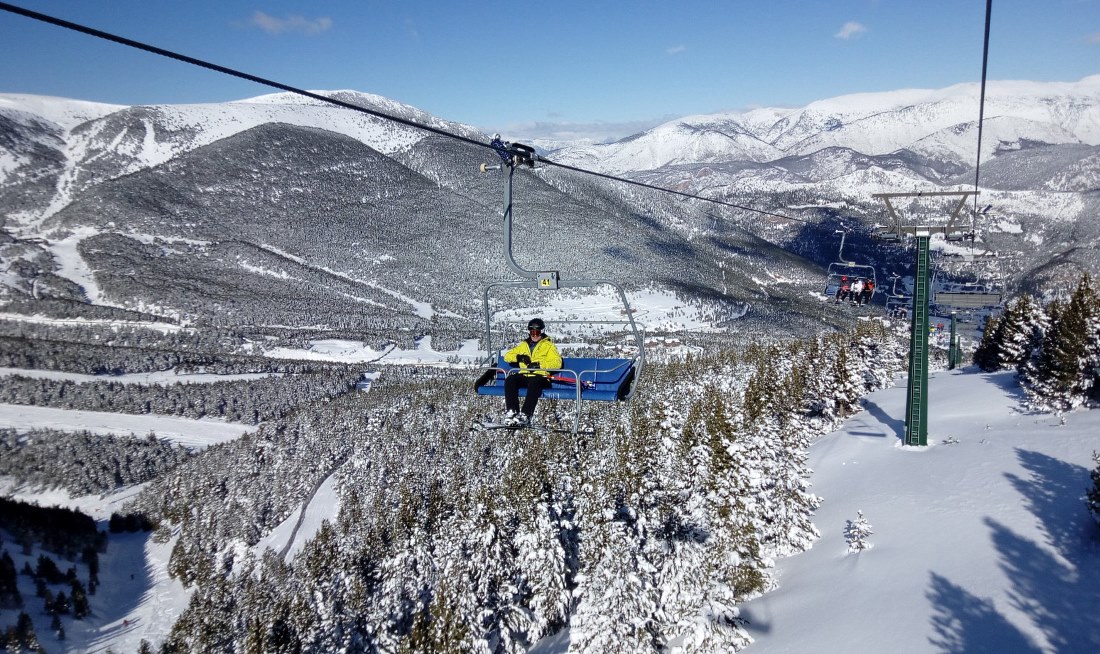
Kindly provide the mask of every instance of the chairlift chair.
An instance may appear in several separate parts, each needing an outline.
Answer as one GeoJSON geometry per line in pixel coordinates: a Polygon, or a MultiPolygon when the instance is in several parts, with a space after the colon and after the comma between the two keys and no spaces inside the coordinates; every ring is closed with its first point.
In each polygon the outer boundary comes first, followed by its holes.
{"type": "Polygon", "coordinates": [[[906,318],[912,316],[913,302],[913,297],[904,293],[899,293],[897,289],[897,283],[901,276],[895,274],[891,276],[893,283],[891,290],[887,297],[885,309],[887,317],[900,317],[903,311],[906,318]]]}
{"type": "MultiPolygon", "coordinates": [[[[635,321],[633,310],[621,285],[607,279],[562,279],[557,271],[536,271],[524,269],[517,264],[512,253],[512,237],[513,207],[512,192],[515,169],[523,164],[532,168],[537,157],[529,146],[505,143],[496,138],[492,143],[504,163],[496,165],[481,164],[480,172],[507,169],[503,223],[503,241],[506,264],[520,279],[489,283],[483,290],[484,340],[487,356],[480,363],[481,376],[475,384],[476,394],[486,396],[503,396],[507,375],[520,373],[503,362],[503,353],[509,344],[493,338],[493,315],[490,304],[491,291],[500,288],[534,288],[541,292],[550,292],[568,288],[590,288],[609,286],[615,290],[621,305],[622,320],[569,320],[547,321],[558,326],[578,323],[616,325],[628,332],[633,340],[634,356],[618,358],[584,357],[563,357],[562,369],[550,370],[553,385],[543,391],[542,398],[577,401],[572,432],[579,432],[581,401],[627,402],[632,397],[641,378],[645,362],[644,334],[635,321]]],[[[520,388],[520,397],[525,396],[527,390],[520,388]]]]}
{"type": "Polygon", "coordinates": [[[993,280],[987,283],[982,283],[979,272],[975,271],[973,281],[961,281],[955,282],[947,281],[948,265],[944,259],[951,258],[958,259],[964,266],[973,264],[977,259],[972,255],[941,255],[932,283],[933,293],[932,301],[939,311],[947,313],[954,311],[965,312],[997,310],[1003,306],[1004,294],[1000,284],[993,280]]]}
{"type": "Polygon", "coordinates": [[[835,230],[842,235],[838,253],[838,261],[828,264],[824,293],[827,299],[835,297],[845,281],[851,282],[857,278],[872,282],[872,289],[871,300],[878,291],[875,266],[859,264],[851,261],[845,261],[842,254],[846,233],[842,230],[835,230]]]}

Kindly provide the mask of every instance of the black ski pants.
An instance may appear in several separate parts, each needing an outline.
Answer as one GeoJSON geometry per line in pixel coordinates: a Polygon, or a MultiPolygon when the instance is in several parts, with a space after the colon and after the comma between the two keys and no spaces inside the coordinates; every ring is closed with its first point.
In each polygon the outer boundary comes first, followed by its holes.
{"type": "Polygon", "coordinates": [[[526,393],[523,403],[522,412],[529,416],[533,415],[538,401],[542,394],[543,390],[549,386],[549,381],[545,376],[532,374],[512,374],[507,376],[505,383],[505,398],[506,410],[516,412],[520,411],[519,398],[519,388],[526,388],[526,393]]]}

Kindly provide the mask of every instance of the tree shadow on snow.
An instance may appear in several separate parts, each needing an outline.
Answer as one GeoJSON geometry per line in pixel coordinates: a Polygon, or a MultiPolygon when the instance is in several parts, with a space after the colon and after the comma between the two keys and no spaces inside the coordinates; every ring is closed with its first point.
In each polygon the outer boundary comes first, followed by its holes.
{"type": "Polygon", "coordinates": [[[1100,622],[1096,616],[1096,607],[1100,605],[1100,545],[1095,537],[1096,528],[1082,500],[1090,476],[1086,467],[1071,464],[1037,452],[1016,450],[1022,466],[1031,473],[1031,480],[1008,475],[1014,487],[1024,496],[1027,507],[1038,520],[1045,534],[1045,543],[1041,544],[1023,537],[991,519],[986,520],[992,531],[992,538],[1001,556],[1001,567],[1012,582],[1011,600],[1016,607],[1030,616],[1032,623],[1042,630],[1056,652],[1100,652],[1100,622]]]}
{"type": "MultiPolygon", "coordinates": [[[[99,575],[101,583],[96,596],[92,598],[94,621],[99,627],[88,630],[86,647],[92,649],[110,646],[114,640],[138,627],[140,618],[137,614],[142,603],[149,601],[147,595],[154,585],[155,572],[151,563],[146,560],[145,546],[152,534],[144,532],[131,533],[111,533],[108,540],[109,558],[103,557],[99,575]],[[118,622],[113,628],[103,627],[118,622]]],[[[69,646],[77,646],[78,634],[70,634],[69,646]]]]}
{"type": "Polygon", "coordinates": [[[931,572],[930,590],[925,594],[934,609],[932,620],[936,634],[928,640],[943,652],[953,654],[998,654],[1010,652],[1020,654],[1042,651],[1003,616],[996,609],[991,600],[978,597],[939,575],[931,572]]]}
{"type": "MultiPolygon", "coordinates": [[[[1028,622],[1043,633],[1052,650],[1063,654],[1100,652],[1100,623],[1095,616],[1095,607],[1100,605],[1100,548],[1095,535],[1095,527],[1082,501],[1083,492],[1089,478],[1087,469],[1036,452],[1017,450],[1018,459],[1031,476],[1026,479],[1009,473],[1008,478],[1040,525],[1045,535],[1041,543],[1023,536],[990,517],[985,520],[991,531],[991,539],[1000,557],[1000,566],[1011,585],[1008,595],[1013,607],[1028,616],[1028,622]]],[[[994,651],[1028,652],[1040,650],[996,610],[992,602],[978,598],[934,573],[928,597],[936,610],[931,621],[936,633],[930,641],[948,653],[994,651]]]]}
{"type": "Polygon", "coordinates": [[[963,374],[976,374],[986,377],[991,384],[1000,389],[1003,393],[1014,401],[1018,411],[1023,411],[1028,401],[1028,397],[1017,378],[1017,373],[1013,371],[983,372],[976,366],[968,366],[963,374]]]}

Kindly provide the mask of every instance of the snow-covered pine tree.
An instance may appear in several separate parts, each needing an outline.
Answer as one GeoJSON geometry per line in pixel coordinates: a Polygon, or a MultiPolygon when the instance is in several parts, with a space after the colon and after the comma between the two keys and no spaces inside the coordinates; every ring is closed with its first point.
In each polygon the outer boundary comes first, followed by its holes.
{"type": "MultiPolygon", "coordinates": [[[[659,530],[656,540],[663,549],[662,555],[656,558],[657,571],[655,577],[662,609],[659,626],[669,652],[692,652],[708,637],[707,630],[715,627],[704,610],[710,583],[710,533],[706,499],[708,492],[705,482],[709,468],[709,453],[702,443],[703,403],[697,402],[684,414],[677,410],[670,399],[657,403],[653,422],[663,449],[663,459],[668,462],[664,493],[658,498],[659,530]]],[[[680,396],[674,389],[683,383],[670,378],[668,387],[670,398],[680,396]]]]}
{"type": "Polygon", "coordinates": [[[1090,277],[1086,274],[1082,278],[1068,303],[1052,317],[1050,329],[1045,333],[1039,353],[1025,365],[1022,375],[1025,389],[1034,404],[1040,407],[1061,410],[1071,409],[1084,403],[1092,393],[1092,386],[1095,376],[1090,367],[1090,327],[1095,328],[1100,310],[1100,302],[1091,286],[1090,277]]]}
{"type": "Polygon", "coordinates": [[[1084,373],[1086,377],[1084,381],[1087,397],[1093,402],[1100,402],[1100,294],[1094,290],[1089,299],[1086,323],[1087,341],[1087,354],[1084,373]]]}
{"type": "MultiPolygon", "coordinates": [[[[654,451],[656,435],[647,416],[635,415],[640,421],[636,432],[626,418],[608,426],[602,439],[603,462],[584,474],[584,492],[577,497],[580,534],[580,562],[576,593],[577,602],[572,623],[582,636],[576,651],[593,653],[598,651],[637,652],[661,651],[664,636],[659,629],[663,621],[656,575],[660,561],[653,558],[662,554],[654,547],[655,525],[650,524],[654,507],[661,495],[651,487],[659,483],[658,456],[654,451]]],[[[637,415],[638,406],[631,411],[637,415]]]]}
{"type": "MultiPolygon", "coordinates": [[[[807,549],[820,535],[812,521],[813,512],[820,506],[821,499],[809,491],[811,472],[807,463],[811,431],[802,418],[800,407],[793,403],[783,407],[776,428],[776,438],[772,446],[776,462],[772,474],[764,473],[765,485],[771,499],[767,525],[761,541],[769,547],[769,553],[774,556],[785,556],[807,549]]],[[[792,398],[800,397],[799,388],[803,383],[802,365],[796,365],[782,385],[786,391],[782,396],[792,398]]]]}
{"type": "MultiPolygon", "coordinates": [[[[692,408],[684,433],[685,439],[696,444],[690,452],[691,465],[694,469],[693,494],[698,496],[698,513],[691,516],[692,522],[707,530],[705,568],[702,576],[705,586],[697,590],[699,607],[687,631],[678,638],[683,651],[714,653],[740,649],[752,641],[741,625],[738,603],[754,595],[767,585],[766,562],[760,552],[758,536],[760,521],[756,513],[757,472],[750,467],[754,458],[736,430],[731,413],[739,409],[727,403],[728,396],[710,386],[692,408]],[[700,422],[694,422],[690,416],[700,416],[700,422]]],[[[769,392],[761,392],[757,410],[767,411],[769,392]]]]}
{"type": "Polygon", "coordinates": [[[1032,353],[1039,349],[1043,336],[1049,327],[1049,321],[1040,304],[1027,293],[1019,297],[1007,308],[1001,323],[997,356],[998,368],[1017,368],[1032,357],[1032,353]]]}
{"type": "Polygon", "coordinates": [[[1000,354],[1004,319],[1011,309],[1011,305],[1001,317],[990,315],[986,320],[980,341],[974,352],[972,362],[984,371],[991,372],[1000,369],[1000,354]]]}
{"type": "Polygon", "coordinates": [[[874,546],[868,540],[873,533],[872,528],[866,519],[861,510],[858,510],[856,521],[848,520],[844,530],[845,539],[848,545],[848,551],[857,553],[866,550],[870,549],[874,546]]]}
{"type": "Polygon", "coordinates": [[[595,524],[590,523],[586,531],[589,535],[582,548],[582,574],[578,588],[579,601],[571,621],[573,628],[570,651],[579,654],[640,654],[663,651],[664,643],[657,627],[661,622],[658,590],[656,586],[655,569],[641,557],[641,544],[636,529],[638,517],[632,508],[621,505],[615,508],[607,508],[595,524]]]}
{"type": "MultiPolygon", "coordinates": [[[[572,606],[571,594],[575,573],[570,564],[566,546],[575,537],[567,510],[567,502],[563,502],[558,493],[547,487],[528,512],[522,515],[514,539],[519,573],[530,610],[530,628],[528,636],[532,643],[565,626],[572,606]]],[[[569,493],[568,479],[560,494],[569,493]]]]}
{"type": "Polygon", "coordinates": [[[832,400],[836,416],[842,419],[847,417],[853,413],[858,403],[858,398],[862,396],[862,390],[858,387],[850,365],[846,339],[839,335],[833,335],[829,344],[835,347],[830,378],[832,385],[828,390],[828,397],[832,400]]]}

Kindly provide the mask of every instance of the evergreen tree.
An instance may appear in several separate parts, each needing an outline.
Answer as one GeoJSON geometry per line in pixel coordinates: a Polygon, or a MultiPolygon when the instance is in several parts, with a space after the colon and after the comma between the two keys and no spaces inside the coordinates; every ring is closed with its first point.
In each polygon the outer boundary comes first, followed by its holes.
{"type": "Polygon", "coordinates": [[[50,629],[58,640],[63,641],[65,640],[65,631],[59,616],[56,612],[52,612],[47,609],[47,612],[52,614],[50,629]]]}
{"type": "Polygon", "coordinates": [[[850,520],[847,522],[844,531],[845,539],[848,545],[849,552],[860,552],[869,549],[874,546],[867,540],[873,533],[871,526],[861,511],[857,511],[857,518],[854,522],[850,520]]]}
{"type": "Polygon", "coordinates": [[[76,619],[82,619],[90,614],[90,608],[84,586],[78,579],[71,582],[71,598],[73,617],[76,619]]]}
{"type": "Polygon", "coordinates": [[[661,616],[653,568],[641,558],[641,546],[637,531],[636,513],[627,506],[616,509],[607,508],[598,524],[591,525],[591,539],[582,551],[584,580],[580,588],[580,602],[573,617],[574,635],[570,650],[583,654],[639,654],[662,651],[664,642],[657,628],[661,616]]]}
{"type": "Polygon", "coordinates": [[[37,562],[35,573],[37,577],[44,579],[48,583],[54,584],[60,583],[66,579],[60,571],[53,559],[45,555],[39,555],[37,562]]]}
{"type": "Polygon", "coordinates": [[[1039,354],[1026,365],[1022,375],[1026,390],[1035,404],[1059,410],[1066,410],[1080,405],[1091,396],[1095,374],[1090,366],[1092,333],[1100,319],[1100,301],[1091,287],[1090,277],[1086,274],[1079,283],[1070,300],[1063,309],[1057,308],[1051,320],[1051,326],[1043,339],[1039,354]]]}
{"type": "Polygon", "coordinates": [[[862,394],[856,384],[849,363],[848,352],[845,341],[836,338],[835,343],[837,348],[834,354],[831,376],[832,387],[829,395],[835,408],[835,415],[839,418],[845,418],[852,414],[858,403],[858,399],[862,394]]]}
{"type": "MultiPolygon", "coordinates": [[[[990,316],[987,320],[982,333],[982,337],[973,355],[973,363],[984,371],[991,372],[999,369],[1001,364],[1000,359],[1001,344],[1003,337],[1003,317],[990,316]]],[[[1006,309],[1005,316],[1011,310],[1006,309]]]]}
{"type": "Polygon", "coordinates": [[[16,630],[22,643],[24,648],[33,651],[41,650],[41,646],[34,628],[33,622],[29,615],[21,611],[17,619],[16,630]]]}
{"type": "Polygon", "coordinates": [[[1049,326],[1046,314],[1040,305],[1030,295],[1024,294],[1019,297],[1007,308],[1003,317],[999,322],[999,328],[997,348],[997,369],[1009,368],[1016,369],[1029,360],[1035,351],[1040,347],[1043,337],[1049,326]]]}
{"type": "Polygon", "coordinates": [[[0,556],[0,609],[22,608],[23,600],[18,588],[18,575],[14,561],[5,549],[0,556]]]}

